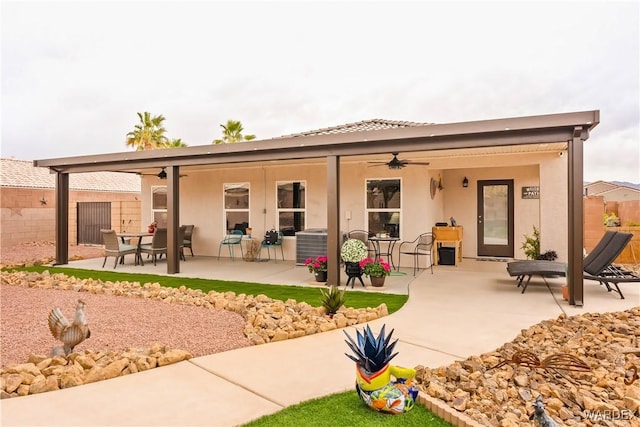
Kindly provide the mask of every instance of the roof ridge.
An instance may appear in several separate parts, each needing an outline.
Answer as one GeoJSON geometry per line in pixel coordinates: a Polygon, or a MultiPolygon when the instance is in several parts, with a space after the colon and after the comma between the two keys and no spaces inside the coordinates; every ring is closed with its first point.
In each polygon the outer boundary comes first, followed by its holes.
{"type": "Polygon", "coordinates": [[[430,125],[433,123],[393,120],[375,118],[333,126],[321,128],[300,132],[275,137],[274,139],[305,136],[325,134],[331,134],[364,131],[368,131],[388,129],[402,127],[409,127],[430,125]]]}

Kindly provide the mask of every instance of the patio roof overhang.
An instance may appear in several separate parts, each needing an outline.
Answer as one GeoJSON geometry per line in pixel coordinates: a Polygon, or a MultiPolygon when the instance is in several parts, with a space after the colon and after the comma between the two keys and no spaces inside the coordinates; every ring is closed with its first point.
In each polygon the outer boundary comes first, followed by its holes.
{"type": "Polygon", "coordinates": [[[179,189],[178,180],[180,167],[246,165],[251,163],[288,160],[325,159],[327,166],[327,191],[328,245],[338,249],[329,255],[329,282],[339,284],[339,191],[340,157],[387,153],[392,151],[409,152],[472,149],[487,147],[503,147],[538,144],[566,143],[568,148],[569,264],[568,280],[570,292],[570,303],[582,306],[582,226],[583,142],[589,138],[589,133],[600,121],[598,110],[577,112],[443,124],[434,124],[379,130],[303,136],[293,136],[229,144],[194,146],[185,148],[116,153],[38,160],[33,161],[35,166],[46,167],[57,174],[56,235],[56,263],[64,264],[68,263],[68,174],[99,171],[139,171],[143,169],[165,167],[167,172],[169,248],[168,261],[168,273],[179,273],[179,257],[175,248],[178,225],[179,189]]]}

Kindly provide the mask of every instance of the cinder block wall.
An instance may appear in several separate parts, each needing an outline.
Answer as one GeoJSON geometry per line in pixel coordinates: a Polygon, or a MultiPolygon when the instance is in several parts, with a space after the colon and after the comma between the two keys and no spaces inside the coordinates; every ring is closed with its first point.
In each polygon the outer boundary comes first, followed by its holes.
{"type": "Polygon", "coordinates": [[[629,200],[631,201],[618,202],[618,216],[621,220],[621,226],[628,226],[630,222],[640,224],[640,200],[629,200]]]}
{"type": "Polygon", "coordinates": [[[640,201],[610,202],[605,203],[603,196],[587,196],[583,198],[584,214],[584,246],[589,253],[599,241],[607,230],[612,230],[632,233],[634,235],[631,241],[623,251],[616,259],[615,262],[621,264],[636,264],[640,263],[640,227],[630,227],[625,225],[632,221],[640,222],[640,201]],[[622,227],[606,227],[603,222],[603,217],[606,208],[606,214],[615,213],[620,218],[622,227]]]}
{"type": "MultiPolygon", "coordinates": [[[[50,189],[10,188],[1,188],[0,193],[0,244],[4,247],[34,241],[55,241],[55,191],[50,189]]],[[[69,242],[74,245],[77,240],[77,202],[112,202],[112,228],[121,232],[122,219],[126,221],[128,230],[140,231],[140,193],[93,192],[89,191],[69,191],[69,242]]]]}
{"type": "Polygon", "coordinates": [[[603,222],[603,216],[605,212],[605,205],[603,196],[587,196],[583,198],[584,214],[584,245],[587,251],[591,251],[602,237],[605,231],[605,228],[603,222]]]}

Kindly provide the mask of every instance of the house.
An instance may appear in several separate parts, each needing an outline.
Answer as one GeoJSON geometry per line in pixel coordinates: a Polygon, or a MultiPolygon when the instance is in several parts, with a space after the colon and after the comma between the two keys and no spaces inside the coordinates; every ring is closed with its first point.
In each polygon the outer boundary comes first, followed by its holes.
{"type": "MultiPolygon", "coordinates": [[[[27,242],[55,240],[56,203],[55,176],[46,169],[34,167],[33,162],[3,157],[0,161],[0,186],[1,190],[0,207],[1,216],[0,237],[2,248],[27,242]]],[[[85,174],[75,174],[70,178],[68,205],[69,216],[68,221],[69,241],[75,243],[101,243],[100,228],[112,228],[120,230],[124,227],[140,229],[140,179],[139,175],[108,172],[93,172],[85,174]]]]}
{"type": "MultiPolygon", "coordinates": [[[[286,231],[284,249],[286,259],[295,259],[297,231],[326,228],[329,265],[329,283],[340,283],[339,251],[342,234],[351,229],[364,229],[376,232],[392,230],[401,240],[410,240],[441,222],[453,219],[464,228],[462,251],[465,257],[522,258],[520,237],[538,226],[544,246],[555,249],[569,265],[568,278],[571,304],[582,305],[582,169],[583,143],[599,121],[599,111],[581,112],[444,124],[430,124],[373,120],[270,139],[233,144],[194,146],[180,149],[119,153],[35,161],[36,165],[49,168],[56,173],[58,197],[66,197],[70,175],[94,171],[145,172],[142,182],[142,224],[156,220],[167,224],[168,231],[168,273],[181,271],[177,248],[177,230],[181,223],[195,224],[199,229],[193,250],[202,255],[214,255],[228,228],[250,229],[256,237],[272,227],[286,231]]],[[[62,206],[56,211],[59,221],[57,262],[66,264],[67,210],[62,206]]]]}
{"type": "Polygon", "coordinates": [[[596,181],[592,183],[585,184],[584,189],[585,196],[602,196],[605,202],[622,202],[640,200],[640,189],[625,185],[623,185],[602,181],[596,181]]]}

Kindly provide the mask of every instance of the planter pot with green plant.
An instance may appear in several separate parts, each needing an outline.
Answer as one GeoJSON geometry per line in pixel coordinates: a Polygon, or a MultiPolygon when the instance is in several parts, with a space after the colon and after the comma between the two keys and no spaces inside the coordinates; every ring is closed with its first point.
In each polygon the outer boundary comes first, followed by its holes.
{"type": "Polygon", "coordinates": [[[366,258],[359,263],[362,270],[363,274],[369,277],[372,285],[378,287],[384,285],[385,279],[390,273],[391,268],[389,264],[385,262],[382,257],[377,260],[370,258],[366,258]]]}
{"type": "Polygon", "coordinates": [[[540,260],[555,261],[557,258],[557,252],[553,250],[548,250],[543,253],[540,252],[540,233],[538,229],[533,225],[533,235],[524,235],[525,240],[521,247],[527,259],[536,260],[540,260]]]}

